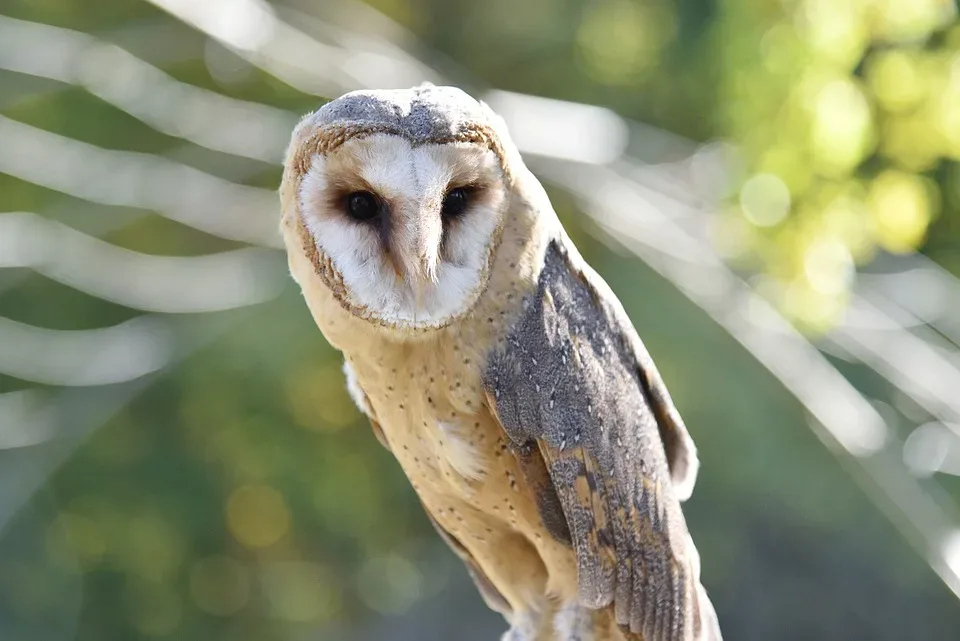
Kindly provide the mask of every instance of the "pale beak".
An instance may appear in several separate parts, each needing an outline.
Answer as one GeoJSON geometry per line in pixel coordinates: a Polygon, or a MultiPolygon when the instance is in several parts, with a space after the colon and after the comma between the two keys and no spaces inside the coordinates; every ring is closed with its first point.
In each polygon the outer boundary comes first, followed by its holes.
{"type": "Polygon", "coordinates": [[[407,286],[413,295],[416,307],[419,308],[429,287],[437,283],[440,258],[440,246],[442,241],[443,225],[438,212],[422,211],[402,230],[398,229],[396,238],[398,246],[393,263],[398,280],[407,286]]]}

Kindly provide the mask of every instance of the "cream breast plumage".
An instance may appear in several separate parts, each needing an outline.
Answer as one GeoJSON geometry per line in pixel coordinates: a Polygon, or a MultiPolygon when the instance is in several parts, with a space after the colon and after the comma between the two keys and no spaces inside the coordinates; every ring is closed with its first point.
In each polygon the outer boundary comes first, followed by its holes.
{"type": "Polygon", "coordinates": [[[513,641],[720,640],[715,612],[699,580],[699,559],[679,506],[693,489],[697,468],[696,449],[655,367],[614,294],[583,260],[563,231],[539,182],[526,168],[503,123],[487,106],[455,88],[426,85],[411,90],[352,92],[329,103],[299,122],[289,147],[281,189],[282,229],[291,270],[323,335],[344,354],[347,386],[380,440],[396,457],[441,536],[463,560],[486,602],[511,624],[504,637],[513,641]]]}

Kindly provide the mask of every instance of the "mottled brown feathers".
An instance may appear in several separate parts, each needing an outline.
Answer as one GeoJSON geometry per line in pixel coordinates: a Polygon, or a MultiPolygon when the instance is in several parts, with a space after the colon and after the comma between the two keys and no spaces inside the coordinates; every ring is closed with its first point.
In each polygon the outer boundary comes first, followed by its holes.
{"type": "Polygon", "coordinates": [[[654,405],[663,399],[648,396],[633,344],[632,327],[625,326],[591,284],[591,276],[574,266],[565,248],[556,240],[547,250],[539,287],[502,347],[491,356],[485,376],[488,397],[512,443],[520,450],[530,442],[537,442],[563,509],[576,552],[581,603],[595,609],[612,604],[617,623],[643,641],[676,641],[694,638],[694,591],[697,581],[688,562],[686,525],[673,489],[654,405]]]}

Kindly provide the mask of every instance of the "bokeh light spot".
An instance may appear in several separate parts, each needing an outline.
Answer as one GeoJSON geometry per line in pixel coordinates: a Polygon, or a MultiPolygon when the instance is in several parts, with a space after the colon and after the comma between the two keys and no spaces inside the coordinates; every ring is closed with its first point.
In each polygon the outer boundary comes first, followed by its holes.
{"type": "Polygon", "coordinates": [[[825,175],[845,174],[860,163],[872,146],[873,123],[869,104],[859,87],[849,79],[835,79],[821,88],[815,99],[811,135],[811,149],[817,161],[818,169],[825,175]]]}
{"type": "Polygon", "coordinates": [[[277,490],[265,485],[246,485],[235,490],[230,496],[227,503],[227,524],[234,537],[240,542],[248,547],[255,548],[265,547],[274,544],[288,532],[290,524],[290,514],[284,498],[277,490]]]}
{"type": "Polygon", "coordinates": [[[918,68],[916,53],[895,49],[882,52],[873,58],[867,68],[867,78],[871,90],[880,105],[888,111],[900,113],[913,107],[924,97],[926,89],[926,80],[918,68]]]}
{"type": "Polygon", "coordinates": [[[880,0],[875,4],[876,12],[876,28],[882,38],[894,42],[911,42],[924,39],[936,28],[952,19],[956,13],[955,3],[950,0],[880,0]]]}
{"type": "Polygon", "coordinates": [[[922,114],[910,114],[912,115],[890,117],[884,125],[881,149],[883,155],[895,161],[900,167],[915,172],[925,171],[931,168],[937,163],[943,144],[943,136],[936,129],[933,122],[922,114]]]}
{"type": "Polygon", "coordinates": [[[105,551],[105,544],[103,536],[95,521],[85,516],[69,511],[61,511],[47,528],[46,541],[47,557],[55,566],[65,570],[78,571],[92,569],[99,564],[105,551]]]}
{"type": "Polygon", "coordinates": [[[812,48],[825,58],[834,62],[842,68],[852,68],[859,60],[868,42],[867,24],[862,13],[862,5],[858,2],[843,2],[835,0],[807,0],[802,17],[806,38],[812,48]]]}
{"type": "Polygon", "coordinates": [[[932,216],[932,205],[930,199],[930,189],[919,176],[893,170],[888,170],[879,175],[871,184],[868,199],[876,240],[883,248],[895,253],[908,253],[914,251],[924,238],[932,216]]]}
{"type": "Polygon", "coordinates": [[[370,608],[382,613],[399,614],[405,612],[422,597],[423,578],[419,570],[407,559],[396,554],[391,554],[386,556],[372,558],[364,565],[358,576],[358,590],[361,598],[370,608]]]}
{"type": "Polygon", "coordinates": [[[784,219],[789,211],[791,202],[789,190],[784,183],[778,176],[771,174],[758,174],[753,176],[744,183],[740,193],[740,203],[745,216],[751,223],[760,226],[772,226],[784,219]]]}

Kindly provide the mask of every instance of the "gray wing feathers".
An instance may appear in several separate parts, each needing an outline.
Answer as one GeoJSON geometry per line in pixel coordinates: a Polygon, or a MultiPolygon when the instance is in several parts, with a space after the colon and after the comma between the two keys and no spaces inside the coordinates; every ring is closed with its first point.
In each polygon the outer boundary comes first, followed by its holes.
{"type": "MultiPolygon", "coordinates": [[[[597,609],[613,603],[616,619],[623,629],[646,641],[683,641],[699,638],[698,569],[690,564],[689,537],[668,466],[663,430],[676,430],[678,447],[685,447],[682,437],[689,438],[647,355],[613,295],[595,286],[594,278],[572,265],[566,249],[556,240],[548,247],[538,289],[510,334],[503,349],[491,355],[485,378],[488,399],[516,449],[537,442],[566,518],[578,561],[580,602],[597,609]]],[[[689,467],[688,453],[672,457],[689,467]]]]}
{"type": "Polygon", "coordinates": [[[666,455],[675,494],[680,501],[684,501],[690,497],[694,488],[699,467],[699,463],[695,445],[662,379],[656,366],[614,293],[609,288],[607,284],[578,256],[571,256],[571,262],[578,263],[576,269],[592,291],[599,304],[605,307],[612,323],[614,331],[618,331],[627,345],[635,360],[639,377],[648,404],[655,414],[659,433],[666,455]]]}

